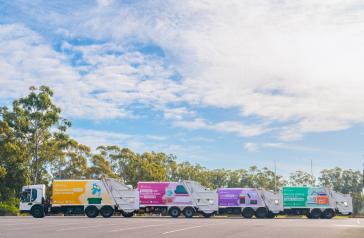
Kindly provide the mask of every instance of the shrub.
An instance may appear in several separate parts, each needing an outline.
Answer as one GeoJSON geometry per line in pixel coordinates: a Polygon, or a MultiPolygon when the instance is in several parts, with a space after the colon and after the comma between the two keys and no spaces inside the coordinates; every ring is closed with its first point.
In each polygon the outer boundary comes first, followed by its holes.
{"type": "Polygon", "coordinates": [[[13,199],[15,200],[10,201],[0,202],[0,216],[13,216],[18,215],[19,212],[17,200],[13,199]]]}
{"type": "Polygon", "coordinates": [[[354,214],[352,215],[357,216],[363,216],[364,214],[364,195],[357,193],[353,193],[352,196],[353,200],[354,214]]]}

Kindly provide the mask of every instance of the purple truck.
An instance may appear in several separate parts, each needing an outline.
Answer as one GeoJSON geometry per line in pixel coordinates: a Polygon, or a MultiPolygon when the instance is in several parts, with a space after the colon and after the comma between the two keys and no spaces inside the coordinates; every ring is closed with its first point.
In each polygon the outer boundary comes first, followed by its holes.
{"type": "Polygon", "coordinates": [[[258,218],[264,218],[271,215],[266,206],[262,198],[262,196],[259,190],[254,188],[218,188],[218,194],[219,214],[240,214],[246,218],[251,218],[254,214],[258,218]]]}

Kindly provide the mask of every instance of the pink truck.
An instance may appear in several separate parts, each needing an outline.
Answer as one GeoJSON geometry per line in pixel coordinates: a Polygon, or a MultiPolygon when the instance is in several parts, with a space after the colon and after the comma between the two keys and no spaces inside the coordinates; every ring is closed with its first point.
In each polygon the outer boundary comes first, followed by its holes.
{"type": "Polygon", "coordinates": [[[139,182],[138,186],[140,205],[140,209],[148,213],[153,213],[168,214],[172,217],[178,217],[182,213],[187,219],[198,213],[206,217],[209,217],[218,211],[218,195],[216,191],[212,191],[202,186],[198,182],[190,181],[182,181],[180,182],[139,182]]]}

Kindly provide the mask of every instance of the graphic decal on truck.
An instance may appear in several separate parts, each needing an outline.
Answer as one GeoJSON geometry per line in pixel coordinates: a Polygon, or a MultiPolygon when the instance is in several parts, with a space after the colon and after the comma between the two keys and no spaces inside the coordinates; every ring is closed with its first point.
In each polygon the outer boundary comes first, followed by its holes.
{"type": "Polygon", "coordinates": [[[191,198],[186,189],[183,185],[176,182],[138,182],[138,188],[140,195],[140,204],[145,205],[191,205],[192,203],[191,198]]]}
{"type": "Polygon", "coordinates": [[[298,187],[284,187],[283,190],[283,203],[284,207],[303,207],[324,206],[328,206],[329,204],[329,198],[324,188],[320,188],[298,187]]]}
{"type": "Polygon", "coordinates": [[[246,207],[246,206],[253,207],[258,207],[262,206],[262,201],[256,189],[252,188],[220,188],[218,190],[219,202],[219,206],[233,207],[237,206],[246,207]]]}
{"type": "Polygon", "coordinates": [[[70,204],[75,205],[98,204],[111,204],[112,202],[108,193],[102,192],[104,191],[104,187],[101,181],[97,180],[83,180],[85,181],[77,180],[55,180],[53,183],[53,204],[61,205],[70,204]]]}

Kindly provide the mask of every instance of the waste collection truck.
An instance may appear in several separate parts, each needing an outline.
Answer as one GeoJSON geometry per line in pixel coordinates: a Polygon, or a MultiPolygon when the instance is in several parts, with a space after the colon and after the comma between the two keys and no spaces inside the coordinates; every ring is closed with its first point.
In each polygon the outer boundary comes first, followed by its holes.
{"type": "Polygon", "coordinates": [[[251,218],[254,216],[257,218],[265,218],[269,217],[272,218],[281,212],[281,206],[279,205],[281,196],[279,192],[275,193],[270,191],[262,190],[254,188],[219,188],[218,191],[219,214],[241,214],[245,218],[251,218]]]}
{"type": "Polygon", "coordinates": [[[282,196],[281,198],[282,212],[283,214],[300,215],[305,215],[309,218],[315,219],[322,218],[330,219],[336,215],[351,215],[353,211],[352,201],[352,197],[348,194],[343,194],[332,190],[328,188],[320,187],[283,187],[281,192],[282,196]]]}
{"type": "Polygon", "coordinates": [[[34,217],[41,218],[48,214],[54,213],[73,214],[84,214],[92,218],[101,215],[106,218],[112,216],[116,212],[120,212],[123,216],[128,217],[132,216],[135,211],[139,209],[139,195],[138,191],[114,179],[109,178],[100,180],[54,180],[52,184],[52,194],[50,199],[46,199],[46,189],[45,185],[34,185],[24,186],[21,193],[20,210],[23,213],[29,213],[34,217]]]}
{"type": "Polygon", "coordinates": [[[175,218],[181,215],[181,212],[186,218],[190,218],[197,214],[201,214],[205,217],[209,217],[218,211],[218,195],[216,191],[212,191],[204,187],[197,182],[191,181],[182,181],[178,182],[138,182],[138,189],[140,197],[140,210],[150,213],[157,213],[170,216],[175,218]]]}
{"type": "Polygon", "coordinates": [[[352,199],[350,195],[336,192],[328,188],[318,187],[284,187],[278,192],[274,192],[261,189],[249,188],[222,188],[218,189],[219,199],[219,214],[242,214],[243,217],[247,218],[251,218],[254,216],[257,218],[272,218],[279,214],[286,215],[305,215],[309,218],[315,219],[320,218],[324,218],[329,219],[338,214],[343,215],[349,215],[353,213],[352,199]]]}

